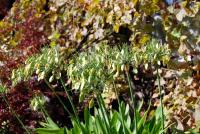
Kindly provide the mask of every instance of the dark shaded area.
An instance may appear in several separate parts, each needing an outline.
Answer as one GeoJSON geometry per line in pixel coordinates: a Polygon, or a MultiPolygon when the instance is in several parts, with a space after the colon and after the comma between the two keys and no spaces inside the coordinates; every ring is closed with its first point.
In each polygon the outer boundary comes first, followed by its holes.
{"type": "Polygon", "coordinates": [[[49,4],[48,6],[49,0],[46,0],[46,5],[45,3],[44,9],[45,11],[49,11],[49,4]]]}
{"type": "Polygon", "coordinates": [[[29,128],[33,128],[39,126],[39,122],[37,121],[42,121],[43,118],[41,113],[39,112],[34,111],[29,108],[29,102],[30,98],[33,98],[37,89],[31,90],[25,85],[27,84],[23,82],[19,84],[11,91],[11,92],[5,95],[6,94],[0,94],[0,128],[0,133],[10,134],[23,134],[24,130],[19,122],[16,118],[13,113],[13,111],[16,113],[23,123],[27,125],[29,128]],[[7,100],[10,106],[10,108],[8,107],[3,98],[3,96],[6,97],[7,100]],[[4,123],[2,122],[7,122],[5,121],[9,121],[9,123],[4,123]],[[3,129],[1,129],[1,128],[5,128],[3,129]],[[11,109],[12,107],[12,111],[11,109]]]}
{"type": "Polygon", "coordinates": [[[129,45],[132,43],[129,41],[130,36],[131,38],[132,32],[129,28],[125,26],[121,26],[120,28],[119,26],[119,31],[117,32],[119,33],[113,32],[109,38],[111,38],[108,40],[110,40],[109,44],[121,44],[125,43],[129,45]]]}
{"type": "Polygon", "coordinates": [[[16,0],[0,0],[0,20],[1,20],[6,16],[8,12],[12,7],[12,6],[15,1],[16,0]]]}

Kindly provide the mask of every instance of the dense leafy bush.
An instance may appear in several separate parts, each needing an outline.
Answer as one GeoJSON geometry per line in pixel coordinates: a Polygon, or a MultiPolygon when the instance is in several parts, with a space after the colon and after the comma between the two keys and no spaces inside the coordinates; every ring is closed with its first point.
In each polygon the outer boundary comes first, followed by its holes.
{"type": "MultiPolygon", "coordinates": [[[[166,119],[163,127],[163,121],[160,129],[169,128],[169,133],[176,128],[179,131],[186,131],[194,127],[199,132],[197,125],[200,119],[198,115],[199,109],[199,98],[200,92],[199,83],[200,57],[199,59],[200,31],[199,23],[200,19],[200,2],[193,0],[182,0],[170,2],[165,0],[55,0],[16,0],[9,12],[6,13],[4,9],[0,9],[0,14],[6,15],[0,22],[0,85],[3,92],[0,95],[0,124],[2,133],[22,133],[25,129],[27,132],[39,126],[38,122],[45,119],[46,115],[54,116],[53,109],[67,112],[67,115],[62,112],[57,112],[60,117],[76,117],[75,121],[83,118],[79,112],[93,103],[96,107],[100,107],[102,102],[97,105],[98,101],[98,96],[102,95],[108,109],[103,111],[109,110],[108,105],[112,105],[109,112],[116,116],[119,122],[122,115],[122,110],[120,113],[120,105],[116,104],[112,104],[116,100],[123,99],[134,111],[134,116],[140,118],[140,114],[144,111],[150,112],[161,104],[161,114],[164,111],[166,119]],[[141,112],[136,114],[136,100],[140,99],[145,99],[144,107],[141,112]],[[148,101],[152,101],[154,105],[148,110],[144,108],[149,105],[148,101]],[[115,109],[119,111],[113,112],[114,107],[119,107],[115,109]],[[17,119],[20,123],[15,123],[17,119]],[[8,89],[3,91],[4,87],[8,89]],[[40,99],[44,101],[36,101],[40,99]]],[[[80,130],[88,131],[87,117],[80,128],[78,129],[76,122],[71,125],[71,120],[67,123],[54,118],[60,126],[67,126],[67,129],[62,129],[73,133],[74,129],[80,130]]],[[[86,109],[85,113],[94,122],[103,121],[100,115],[90,115],[86,109]]],[[[129,126],[127,131],[134,131],[132,125],[138,122],[133,119],[134,123],[129,126]]],[[[53,123],[55,127],[59,129],[59,127],[53,123]]],[[[105,127],[100,126],[101,131],[105,127]]],[[[105,129],[110,132],[113,129],[105,129]]],[[[122,122],[120,128],[124,127],[122,122]]],[[[111,118],[112,114],[107,117],[111,118]]]]}
{"type": "MultiPolygon", "coordinates": [[[[130,66],[134,69],[130,70],[131,71],[137,71],[138,66],[144,64],[148,67],[148,64],[153,63],[160,64],[161,61],[167,62],[168,61],[169,51],[167,47],[168,46],[163,47],[153,40],[145,47],[140,51],[139,52],[137,48],[133,48],[131,49],[127,44],[121,45],[120,44],[120,49],[116,47],[109,47],[109,45],[101,44],[96,44],[99,46],[97,46],[88,52],[79,53],[77,58],[76,56],[72,61],[71,60],[67,70],[69,78],[73,81],[72,82],[73,88],[81,90],[81,96],[79,97],[83,98],[84,94],[87,93],[92,92],[90,91],[98,92],[98,89],[102,90],[105,89],[115,81],[122,75],[124,71],[129,72],[129,68],[130,66]]],[[[126,89],[120,88],[124,91],[126,89]]]]}

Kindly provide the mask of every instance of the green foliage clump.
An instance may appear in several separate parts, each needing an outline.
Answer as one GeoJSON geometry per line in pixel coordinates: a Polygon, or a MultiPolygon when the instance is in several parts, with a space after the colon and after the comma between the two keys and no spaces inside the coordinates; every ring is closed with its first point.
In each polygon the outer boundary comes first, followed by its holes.
{"type": "Polygon", "coordinates": [[[57,47],[53,47],[55,48],[43,48],[41,52],[41,54],[37,54],[30,57],[25,61],[25,66],[23,66],[15,70],[13,70],[12,75],[12,79],[13,85],[15,85],[20,82],[23,81],[29,80],[34,73],[38,76],[38,81],[43,79],[46,78],[46,79],[49,78],[49,81],[52,82],[54,78],[58,80],[61,76],[61,70],[65,69],[64,68],[64,57],[62,57],[59,51],[59,48],[57,47]]]}
{"type": "Polygon", "coordinates": [[[6,86],[4,86],[0,84],[0,93],[5,93],[7,91],[5,87],[6,86]]]}
{"type": "Polygon", "coordinates": [[[105,88],[107,86],[119,77],[123,71],[128,71],[128,69],[131,65],[133,67],[133,71],[137,70],[138,66],[143,64],[148,65],[149,63],[157,65],[157,63],[160,64],[162,60],[162,62],[167,63],[169,56],[170,52],[167,46],[163,46],[154,40],[153,40],[145,46],[139,50],[137,48],[131,47],[126,44],[121,45],[112,47],[104,43],[97,44],[94,48],[92,48],[86,52],[79,53],[78,56],[71,60],[67,68],[67,73],[72,83],[74,89],[79,89],[81,93],[79,97],[83,97],[85,93],[89,93],[91,91],[100,92],[97,90],[103,91],[105,88]]]}
{"type": "Polygon", "coordinates": [[[138,126],[134,126],[134,119],[130,115],[130,109],[129,105],[125,105],[125,103],[121,103],[120,105],[122,114],[117,111],[112,111],[111,110],[109,114],[106,114],[104,110],[104,113],[100,108],[98,109],[95,108],[95,115],[90,114],[90,113],[87,108],[84,111],[84,122],[78,123],[77,122],[72,120],[73,124],[73,126],[71,129],[67,128],[60,128],[49,118],[48,117],[47,123],[41,123],[43,124],[43,128],[37,128],[36,132],[39,134],[51,134],[56,133],[63,134],[67,133],[68,134],[79,134],[83,133],[88,134],[92,133],[97,134],[108,134],[112,133],[119,134],[136,134],[136,128],[138,131],[138,133],[159,134],[162,132],[161,125],[161,111],[159,107],[153,114],[152,113],[150,118],[148,118],[149,111],[147,110],[142,116],[140,113],[140,108],[137,109],[137,113],[136,117],[138,122],[138,126]]]}

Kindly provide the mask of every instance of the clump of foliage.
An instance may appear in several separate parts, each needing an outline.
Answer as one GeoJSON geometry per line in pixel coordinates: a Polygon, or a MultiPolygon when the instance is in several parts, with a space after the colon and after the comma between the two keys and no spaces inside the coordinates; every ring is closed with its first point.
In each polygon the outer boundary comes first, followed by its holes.
{"type": "Polygon", "coordinates": [[[147,133],[158,134],[162,131],[161,126],[161,113],[160,109],[157,109],[151,116],[149,120],[148,117],[148,109],[141,117],[140,113],[140,108],[137,109],[137,115],[138,125],[134,126],[133,120],[130,115],[130,109],[129,105],[126,105],[123,103],[120,104],[122,114],[121,114],[117,111],[110,111],[110,113],[105,115],[105,118],[104,115],[105,113],[99,108],[100,109],[95,109],[95,115],[91,115],[87,108],[84,111],[84,121],[79,124],[75,121],[71,121],[73,122],[73,128],[70,129],[66,128],[59,128],[59,126],[54,123],[50,118],[48,118],[47,123],[43,123],[43,128],[39,128],[36,130],[38,134],[53,133],[58,133],[62,134],[67,133],[71,134],[88,133],[92,133],[96,134],[103,133],[107,134],[112,133],[120,134],[121,133],[131,134],[136,132],[136,126],[138,130],[138,133],[147,133]]]}
{"type": "MultiPolygon", "coordinates": [[[[41,117],[31,111],[27,115],[27,109],[35,96],[50,92],[55,95],[61,91],[64,97],[71,98],[62,85],[66,85],[73,92],[78,92],[80,101],[85,102],[90,94],[95,99],[101,92],[104,96],[107,89],[115,93],[115,86],[120,95],[127,92],[129,88],[133,90],[133,97],[140,89],[140,93],[145,94],[142,88],[147,88],[146,92],[154,92],[149,94],[156,107],[159,101],[162,105],[162,96],[165,109],[166,121],[165,126],[173,126],[173,123],[180,131],[185,131],[199,123],[199,118],[196,113],[199,111],[199,73],[200,67],[199,48],[200,38],[199,33],[200,9],[200,2],[193,0],[182,0],[170,2],[165,0],[104,0],[39,0],[35,1],[29,0],[16,0],[8,13],[0,22],[0,85],[5,85],[8,89],[7,93],[1,93],[1,97],[6,96],[11,108],[19,114],[23,122],[27,119],[28,125],[33,120],[38,120],[33,124],[37,124],[41,117]],[[14,105],[20,103],[19,109],[14,105]],[[28,115],[34,116],[34,118],[27,118],[28,115]],[[97,96],[91,92],[98,92],[97,96]]],[[[14,118],[1,98],[0,111],[2,122],[8,121],[9,132],[21,133],[23,128],[15,128],[14,118]]],[[[134,102],[129,101],[131,106],[134,102]]],[[[131,93],[128,99],[132,98],[131,93]]],[[[49,96],[51,101],[54,98],[49,96]]],[[[60,101],[59,94],[57,98],[60,101]]],[[[117,95],[113,98],[117,99],[117,95]]]]}
{"type": "Polygon", "coordinates": [[[95,92],[99,92],[98,89],[102,91],[109,85],[114,81],[117,80],[124,71],[129,71],[130,66],[133,68],[131,72],[137,71],[138,66],[144,64],[148,67],[148,64],[152,63],[160,64],[162,60],[163,62],[167,62],[170,53],[167,46],[162,47],[159,43],[153,40],[147,44],[148,45],[139,50],[139,52],[137,48],[132,48],[126,44],[120,45],[119,48],[117,46],[111,47],[105,44],[98,44],[88,52],[79,53],[77,57],[70,61],[67,72],[69,77],[72,82],[73,88],[81,91],[80,97],[84,98],[84,94],[94,90],[95,92]]]}
{"type": "Polygon", "coordinates": [[[45,48],[40,52],[43,54],[38,54],[28,58],[25,62],[25,67],[18,68],[17,70],[13,70],[12,75],[12,79],[13,85],[15,85],[20,82],[29,80],[33,75],[34,74],[36,74],[38,77],[38,81],[39,81],[50,76],[49,81],[52,82],[54,78],[55,78],[59,79],[61,76],[61,72],[64,68],[64,57],[62,57],[62,55],[59,50],[61,50],[58,48],[45,48]]]}
{"type": "Polygon", "coordinates": [[[68,64],[64,65],[64,55],[62,58],[62,49],[56,48],[45,48],[42,52],[42,54],[32,56],[26,60],[26,66],[13,70],[12,77],[12,81],[15,85],[19,82],[28,80],[35,72],[38,77],[38,81],[49,77],[49,82],[53,82],[54,78],[58,79],[61,78],[61,70],[67,70],[67,74],[72,82],[72,88],[80,90],[81,92],[80,96],[83,98],[85,93],[88,93],[93,90],[100,89],[102,90],[113,81],[117,79],[124,70],[128,71],[129,66],[133,67],[132,71],[137,71],[138,66],[142,64],[146,66],[151,63],[152,64],[161,64],[161,62],[166,64],[169,60],[169,56],[170,52],[167,46],[162,46],[154,40],[152,40],[140,51],[137,50],[137,48],[132,48],[126,44],[120,45],[119,48],[117,46],[111,47],[105,43],[100,43],[93,47],[90,51],[77,54],[78,57],[75,56],[68,64]]]}

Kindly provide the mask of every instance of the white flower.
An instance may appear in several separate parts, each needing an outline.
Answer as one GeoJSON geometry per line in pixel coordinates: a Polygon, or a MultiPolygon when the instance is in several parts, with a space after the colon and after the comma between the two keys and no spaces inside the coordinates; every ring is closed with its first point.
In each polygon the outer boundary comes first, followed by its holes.
{"type": "Polygon", "coordinates": [[[121,18],[121,19],[124,23],[129,24],[131,23],[132,17],[130,14],[126,14],[126,15],[121,18]]]}
{"type": "Polygon", "coordinates": [[[103,34],[104,30],[103,29],[99,29],[93,34],[95,35],[95,39],[99,39],[103,38],[104,35],[103,34]]]}
{"type": "Polygon", "coordinates": [[[83,36],[86,36],[88,31],[87,28],[84,27],[81,33],[83,36]]]}
{"type": "Polygon", "coordinates": [[[117,6],[114,6],[114,11],[116,12],[120,10],[120,8],[117,4],[117,6]]]}

